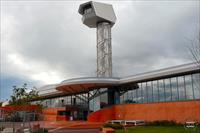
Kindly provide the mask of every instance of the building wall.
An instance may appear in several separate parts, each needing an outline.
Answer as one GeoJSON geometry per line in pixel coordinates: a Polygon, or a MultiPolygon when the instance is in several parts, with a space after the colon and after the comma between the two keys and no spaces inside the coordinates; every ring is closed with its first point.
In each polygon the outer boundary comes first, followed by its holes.
{"type": "Polygon", "coordinates": [[[90,122],[105,122],[109,120],[119,119],[134,120],[138,120],[136,119],[148,121],[163,120],[172,120],[178,122],[184,123],[186,121],[191,120],[200,122],[200,100],[196,100],[194,101],[188,101],[170,102],[141,104],[125,104],[117,105],[104,109],[98,111],[90,114],[88,118],[89,123],[90,122]]]}
{"type": "Polygon", "coordinates": [[[62,116],[58,115],[58,112],[61,111],[65,111],[65,110],[64,106],[63,108],[47,108],[42,110],[44,111],[42,111],[44,116],[44,120],[47,121],[62,121],[69,120],[69,118],[65,116],[62,116]]]}
{"type": "Polygon", "coordinates": [[[101,109],[101,110],[94,112],[89,115],[88,120],[90,122],[106,122],[107,120],[111,120],[115,119],[116,116],[114,106],[113,107],[101,109]]]}
{"type": "MultiPolygon", "coordinates": [[[[200,98],[200,74],[198,71],[197,73],[185,74],[179,76],[171,77],[167,77],[159,79],[155,79],[144,81],[137,82],[137,83],[123,84],[115,88],[116,89],[120,92],[120,99],[119,97],[115,97],[114,101],[115,100],[117,99],[117,103],[124,104],[131,104],[138,103],[140,104],[164,102],[173,102],[184,101],[199,100],[200,98]]],[[[106,104],[103,106],[107,106],[110,101],[108,103],[108,95],[102,94],[100,97],[98,96],[91,100],[90,101],[90,110],[92,111],[96,111],[100,109],[99,102],[106,104]]]]}

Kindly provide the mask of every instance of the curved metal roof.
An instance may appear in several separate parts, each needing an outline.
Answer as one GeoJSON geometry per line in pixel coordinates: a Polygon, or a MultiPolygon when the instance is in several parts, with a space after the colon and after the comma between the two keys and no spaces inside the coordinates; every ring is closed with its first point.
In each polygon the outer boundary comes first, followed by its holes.
{"type": "Polygon", "coordinates": [[[187,64],[181,65],[164,69],[162,69],[145,73],[129,76],[122,78],[113,78],[91,77],[74,78],[72,79],[62,81],[60,84],[48,85],[43,87],[39,89],[41,92],[39,94],[46,97],[57,96],[66,95],[77,94],[91,91],[92,90],[100,88],[106,88],[112,86],[116,86],[124,84],[128,84],[141,82],[145,81],[154,80],[162,78],[167,78],[175,76],[179,76],[181,75],[193,73],[200,72],[200,70],[198,66],[194,63],[189,63],[187,64]]]}
{"type": "Polygon", "coordinates": [[[41,87],[37,89],[39,92],[38,94],[41,96],[45,96],[49,94],[53,94],[58,93],[60,92],[55,89],[57,85],[58,84],[48,84],[50,85],[46,85],[41,87]]]}
{"type": "Polygon", "coordinates": [[[187,63],[189,64],[185,64],[172,67],[162,69],[148,72],[144,73],[142,73],[134,75],[121,78],[120,79],[120,84],[122,84],[134,82],[138,82],[152,80],[163,78],[167,78],[171,77],[178,76],[185,74],[188,74],[192,72],[200,72],[200,66],[199,66],[195,63],[187,63]]]}
{"type": "Polygon", "coordinates": [[[57,85],[56,89],[60,91],[62,91],[69,94],[81,93],[90,91],[94,89],[101,88],[105,88],[110,86],[114,86],[119,84],[119,78],[108,78],[92,77],[84,77],[82,78],[77,78],[66,80],[64,80],[64,81],[57,85]]]}

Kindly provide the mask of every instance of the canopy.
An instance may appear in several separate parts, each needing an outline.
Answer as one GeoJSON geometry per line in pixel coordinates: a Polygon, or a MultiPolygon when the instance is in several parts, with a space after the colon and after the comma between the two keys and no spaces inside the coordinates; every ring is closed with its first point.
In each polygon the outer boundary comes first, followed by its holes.
{"type": "Polygon", "coordinates": [[[65,92],[67,94],[72,94],[79,93],[88,92],[95,89],[102,88],[106,88],[112,86],[118,85],[119,83],[119,78],[106,78],[92,77],[88,77],[86,78],[78,78],[67,80],[64,81],[57,85],[56,89],[60,91],[65,92]]]}

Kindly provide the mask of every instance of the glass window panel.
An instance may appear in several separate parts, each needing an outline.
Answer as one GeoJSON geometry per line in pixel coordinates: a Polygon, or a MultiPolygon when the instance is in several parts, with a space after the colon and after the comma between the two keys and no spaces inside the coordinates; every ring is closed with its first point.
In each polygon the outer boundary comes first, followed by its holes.
{"type": "Polygon", "coordinates": [[[138,83],[138,88],[136,90],[136,103],[139,103],[138,96],[139,85],[138,83]]]}
{"type": "Polygon", "coordinates": [[[87,97],[86,99],[87,95],[86,94],[82,94],[83,102],[83,104],[87,104],[87,97]]]}
{"type": "Polygon", "coordinates": [[[165,101],[165,89],[164,91],[165,87],[164,89],[164,84],[163,80],[159,80],[158,83],[159,81],[159,101],[165,101]]]}
{"type": "Polygon", "coordinates": [[[124,95],[123,93],[120,97],[120,103],[123,103],[124,101],[124,95]]]}
{"type": "Polygon", "coordinates": [[[72,97],[72,105],[76,105],[76,99],[74,95],[72,97]]]}
{"type": "Polygon", "coordinates": [[[42,100],[42,104],[45,108],[46,106],[46,100],[44,100],[43,102],[42,100]]]}
{"type": "Polygon", "coordinates": [[[172,97],[171,90],[170,79],[164,79],[165,87],[165,95],[166,101],[170,101],[172,100],[171,97],[172,99],[171,95],[172,97]]]}
{"type": "Polygon", "coordinates": [[[127,93],[127,98],[126,103],[132,103],[133,96],[132,95],[132,90],[129,90],[127,93]]]}
{"type": "Polygon", "coordinates": [[[67,96],[63,97],[64,101],[65,106],[67,103],[67,97],[65,97],[67,96]]]}
{"type": "Polygon", "coordinates": [[[93,103],[94,109],[94,111],[96,111],[100,109],[100,97],[98,96],[93,99],[94,101],[94,105],[93,103]]]}
{"type": "Polygon", "coordinates": [[[72,97],[68,96],[66,98],[66,103],[67,105],[71,105],[71,98],[72,97]]]}
{"type": "Polygon", "coordinates": [[[127,100],[133,99],[131,97],[131,92],[130,89],[127,93],[127,100]]]}
{"type": "Polygon", "coordinates": [[[71,101],[71,105],[73,105],[73,96],[70,96],[71,101]]]}
{"type": "Polygon", "coordinates": [[[71,96],[68,96],[68,104],[71,105],[72,101],[71,100],[71,96]]]}
{"type": "Polygon", "coordinates": [[[147,92],[148,98],[148,102],[153,102],[152,93],[152,86],[151,82],[147,82],[147,90],[148,94],[147,92]]]}
{"type": "Polygon", "coordinates": [[[198,74],[193,74],[192,78],[193,76],[193,81],[194,95],[195,100],[196,99],[200,99],[200,73],[196,73],[198,74]]]}
{"type": "Polygon", "coordinates": [[[85,9],[84,13],[87,14],[92,12],[92,8],[89,8],[85,9]]]}
{"type": "Polygon", "coordinates": [[[128,92],[123,93],[120,97],[120,102],[122,103],[126,103],[128,99],[128,92]]]}
{"type": "Polygon", "coordinates": [[[147,95],[146,82],[144,82],[143,81],[142,86],[143,98],[142,96],[143,100],[143,103],[146,103],[147,102],[147,98],[148,96],[147,95]]]}
{"type": "Polygon", "coordinates": [[[105,93],[101,95],[100,98],[100,107],[103,108],[106,106],[107,106],[108,102],[108,97],[107,93],[105,93]]]}
{"type": "Polygon", "coordinates": [[[94,111],[94,99],[93,99],[89,101],[89,107],[91,111],[94,111]]]}
{"type": "Polygon", "coordinates": [[[71,97],[67,96],[66,99],[66,105],[71,105],[71,97]]]}
{"type": "Polygon", "coordinates": [[[137,103],[137,89],[136,89],[132,91],[133,93],[133,100],[132,98],[133,102],[133,103],[137,103]]]}
{"type": "Polygon", "coordinates": [[[81,105],[84,105],[85,103],[85,101],[84,94],[79,95],[81,96],[80,102],[81,100],[81,105]]]}
{"type": "Polygon", "coordinates": [[[182,76],[180,77],[178,77],[178,82],[179,96],[180,101],[181,100],[185,100],[185,90],[184,86],[185,88],[184,83],[184,77],[182,76]]]}
{"type": "Polygon", "coordinates": [[[189,99],[193,99],[193,91],[192,80],[191,75],[187,75],[185,76],[185,80],[186,94],[186,98],[189,99]]]}
{"type": "Polygon", "coordinates": [[[134,90],[131,90],[131,99],[133,103],[134,94],[134,90]]]}
{"type": "Polygon", "coordinates": [[[77,104],[80,105],[81,103],[81,99],[79,98],[81,98],[79,94],[76,98],[77,100],[77,104]]]}
{"type": "Polygon", "coordinates": [[[177,80],[176,76],[175,78],[171,78],[171,82],[172,96],[172,101],[178,101],[179,99],[178,93],[179,95],[178,91],[177,80]]]}
{"type": "Polygon", "coordinates": [[[132,102],[133,100],[133,90],[129,91],[129,98],[132,102]]]}
{"type": "Polygon", "coordinates": [[[80,105],[84,104],[83,103],[83,98],[81,94],[78,96],[80,97],[79,100],[80,105]]]}
{"type": "Polygon", "coordinates": [[[53,99],[49,99],[51,106],[51,107],[55,107],[53,106],[58,107],[59,107],[58,101],[59,103],[58,98],[51,98],[53,99]]]}
{"type": "Polygon", "coordinates": [[[79,105],[80,105],[80,101],[79,94],[77,98],[76,96],[76,104],[79,105]]]}
{"type": "Polygon", "coordinates": [[[50,99],[47,99],[46,101],[46,105],[47,107],[51,107],[50,104],[50,99]]]}
{"type": "Polygon", "coordinates": [[[158,102],[159,99],[158,94],[158,87],[157,80],[155,81],[153,81],[153,100],[154,102],[158,102]]]}
{"type": "Polygon", "coordinates": [[[137,98],[139,103],[142,103],[142,99],[143,101],[142,96],[142,86],[141,85],[143,84],[139,83],[138,86],[139,84],[139,88],[137,90],[137,96],[138,94],[137,98]]]}
{"type": "Polygon", "coordinates": [[[66,97],[65,98],[66,105],[69,105],[69,97],[68,96],[66,97]]]}
{"type": "Polygon", "coordinates": [[[45,100],[44,103],[45,107],[48,107],[48,100],[45,100]]]}
{"type": "Polygon", "coordinates": [[[128,98],[128,92],[125,92],[124,95],[124,103],[126,103],[128,98]]]}
{"type": "Polygon", "coordinates": [[[55,98],[56,100],[55,99],[56,103],[55,102],[56,106],[56,107],[60,107],[60,98],[55,98]]]}

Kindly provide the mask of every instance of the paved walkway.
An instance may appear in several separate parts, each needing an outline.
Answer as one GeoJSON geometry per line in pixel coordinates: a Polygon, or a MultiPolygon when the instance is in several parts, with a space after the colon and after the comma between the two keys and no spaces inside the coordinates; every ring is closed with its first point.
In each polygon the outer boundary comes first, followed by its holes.
{"type": "Polygon", "coordinates": [[[55,122],[43,122],[45,123],[41,124],[41,127],[52,128],[57,128],[61,127],[67,129],[65,128],[72,129],[95,129],[102,128],[100,127],[104,124],[102,123],[89,122],[83,121],[59,121],[55,122]]]}
{"type": "Polygon", "coordinates": [[[13,133],[13,128],[6,128],[1,132],[4,133],[13,133]]]}
{"type": "MultiPolygon", "coordinates": [[[[26,123],[25,126],[26,127],[28,128],[31,124],[31,127],[36,124],[40,124],[40,127],[43,127],[49,129],[49,132],[52,133],[100,133],[99,130],[101,127],[103,123],[98,123],[82,121],[58,121],[52,122],[42,121],[38,121],[36,122],[26,123]]],[[[13,123],[11,122],[4,122],[4,123],[0,123],[1,124],[6,128],[11,128],[13,127],[13,123]]],[[[20,122],[14,122],[14,125],[15,129],[19,129],[20,128],[22,123],[20,122]]],[[[4,133],[3,131],[2,133],[4,133]]]]}
{"type": "Polygon", "coordinates": [[[49,130],[49,133],[101,133],[99,129],[70,129],[56,128],[58,129],[49,130]]]}

